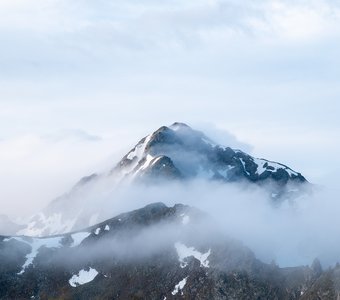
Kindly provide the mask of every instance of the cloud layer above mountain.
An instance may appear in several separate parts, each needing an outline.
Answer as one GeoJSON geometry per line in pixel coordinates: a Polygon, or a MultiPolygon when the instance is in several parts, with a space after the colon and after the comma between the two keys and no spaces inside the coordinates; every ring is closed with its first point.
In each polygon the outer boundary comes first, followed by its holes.
{"type": "MultiPolygon", "coordinates": [[[[30,172],[42,174],[31,186],[36,191],[45,178],[66,183],[47,195],[63,193],[73,183],[76,176],[68,177],[62,169],[76,169],[75,174],[80,174],[84,169],[81,159],[68,159],[89,146],[78,139],[70,142],[68,131],[80,130],[102,138],[95,147],[98,154],[86,155],[86,164],[93,166],[98,162],[98,156],[116,152],[116,148],[128,150],[141,138],[160,126],[180,121],[194,125],[201,122],[213,122],[218,129],[233,133],[239,140],[252,146],[253,155],[283,162],[300,171],[312,181],[325,183],[334,178],[339,166],[339,96],[340,8],[337,1],[325,0],[300,1],[280,0],[251,1],[219,0],[162,1],[108,0],[2,0],[0,5],[0,153],[11,153],[0,158],[7,189],[15,190],[27,183],[30,172]],[[15,156],[16,151],[28,151],[27,136],[37,138],[61,133],[65,136],[62,149],[55,154],[70,165],[45,164],[55,168],[56,177],[48,177],[48,172],[34,167],[45,162],[27,155],[22,159],[15,156]],[[5,174],[26,174],[16,178],[5,174]]],[[[2,205],[10,200],[17,204],[25,200],[8,193],[0,195],[2,205]]],[[[46,151],[45,142],[37,142],[34,157],[46,151]]],[[[45,197],[22,188],[23,194],[32,199],[45,197]]],[[[59,161],[51,156],[50,161],[59,161]]],[[[49,141],[51,149],[55,146],[49,141]]]]}

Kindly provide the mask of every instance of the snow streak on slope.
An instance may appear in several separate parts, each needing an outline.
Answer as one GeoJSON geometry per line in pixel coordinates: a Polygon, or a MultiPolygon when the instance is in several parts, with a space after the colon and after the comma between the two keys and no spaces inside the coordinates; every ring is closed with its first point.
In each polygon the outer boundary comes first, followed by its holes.
{"type": "Polygon", "coordinates": [[[181,295],[183,295],[183,292],[182,291],[186,284],[187,280],[188,277],[186,277],[177,284],[172,292],[172,295],[176,295],[179,291],[181,291],[181,295]]]}
{"type": "Polygon", "coordinates": [[[42,247],[49,248],[58,248],[62,247],[61,242],[61,241],[63,237],[41,238],[34,238],[30,240],[27,238],[17,237],[14,237],[6,239],[3,241],[7,242],[11,240],[16,240],[23,243],[27,244],[31,247],[31,251],[26,256],[26,260],[22,267],[22,270],[18,273],[19,275],[24,273],[26,268],[32,264],[39,251],[42,247]]]}
{"type": "MultiPolygon", "coordinates": [[[[36,238],[26,237],[14,237],[6,238],[2,241],[9,242],[14,240],[26,244],[31,248],[30,252],[26,255],[26,259],[23,265],[21,270],[18,274],[20,275],[24,273],[26,268],[33,264],[35,259],[39,253],[40,250],[44,248],[50,248],[50,249],[63,247],[62,241],[64,238],[64,236],[60,236],[41,238],[36,238]]],[[[88,237],[91,234],[88,232],[77,232],[79,233],[74,233],[70,235],[73,241],[69,247],[75,247],[80,245],[84,239],[88,237]]]]}
{"type": "Polygon", "coordinates": [[[127,159],[132,161],[134,163],[132,163],[126,168],[123,170],[124,175],[128,174],[136,168],[138,164],[145,156],[145,149],[149,142],[152,137],[152,134],[149,135],[143,139],[145,141],[144,142],[137,144],[133,150],[128,153],[127,158],[127,159]]]}

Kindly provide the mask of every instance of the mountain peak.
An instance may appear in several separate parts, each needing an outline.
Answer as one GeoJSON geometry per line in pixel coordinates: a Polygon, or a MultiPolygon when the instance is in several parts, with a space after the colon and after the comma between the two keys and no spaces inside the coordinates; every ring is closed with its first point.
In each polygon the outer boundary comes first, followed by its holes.
{"type": "MultiPolygon", "coordinates": [[[[82,198],[87,195],[89,190],[95,189],[100,192],[107,189],[111,192],[116,190],[122,183],[127,184],[141,183],[155,186],[161,182],[169,182],[176,181],[183,182],[194,180],[214,181],[222,184],[237,183],[246,183],[259,186],[267,193],[269,198],[277,202],[287,198],[295,198],[305,191],[304,184],[308,181],[299,173],[294,171],[286,165],[263,159],[258,159],[244,152],[217,144],[212,141],[202,132],[194,129],[183,123],[176,122],[169,126],[163,126],[140,140],[116,165],[109,173],[88,176],[83,178],[73,190],[51,202],[44,212],[35,216],[21,234],[28,234],[39,235],[49,233],[59,233],[93,224],[91,220],[99,218],[99,213],[91,211],[87,212],[79,212],[79,207],[83,207],[82,198]]],[[[93,201],[98,202],[98,198],[94,197],[93,201]]],[[[88,205],[93,208],[97,205],[88,205]]]]}
{"type": "MultiPolygon", "coordinates": [[[[238,181],[263,182],[269,181],[277,183],[281,190],[288,182],[301,183],[306,181],[302,175],[294,171],[285,165],[267,160],[255,158],[241,151],[233,149],[216,144],[201,132],[194,129],[184,123],[176,122],[169,126],[163,126],[151,134],[142,139],[122,160],[114,170],[126,177],[145,177],[146,173],[158,179],[164,175],[171,174],[171,178],[183,179],[202,178],[230,182],[238,181]],[[162,170],[161,174],[154,170],[162,170]],[[157,164],[158,168],[154,168],[157,164]]],[[[170,179],[166,175],[164,179],[170,179]]],[[[274,195],[280,194],[275,192],[274,195]]]]}
{"type": "Polygon", "coordinates": [[[176,131],[177,130],[185,128],[186,129],[191,129],[191,127],[184,123],[180,122],[174,122],[173,124],[169,126],[171,129],[176,131]]]}

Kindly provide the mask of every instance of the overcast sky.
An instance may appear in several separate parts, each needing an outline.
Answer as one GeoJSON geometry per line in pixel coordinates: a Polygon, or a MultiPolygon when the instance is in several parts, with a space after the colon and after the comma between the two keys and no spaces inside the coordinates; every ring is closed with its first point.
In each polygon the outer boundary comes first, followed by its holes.
{"type": "Polygon", "coordinates": [[[340,164],[340,98],[340,6],[338,1],[324,0],[293,1],[285,0],[184,0],[138,0],[1,0],[0,5],[0,195],[1,212],[16,215],[16,207],[24,205],[27,213],[32,213],[51,199],[67,190],[83,175],[109,168],[143,136],[163,125],[179,121],[213,132],[226,143],[238,143],[235,139],[254,155],[282,162],[301,172],[311,181],[323,184],[336,180],[335,176],[340,164]],[[221,136],[224,130],[226,139],[221,136]]]}

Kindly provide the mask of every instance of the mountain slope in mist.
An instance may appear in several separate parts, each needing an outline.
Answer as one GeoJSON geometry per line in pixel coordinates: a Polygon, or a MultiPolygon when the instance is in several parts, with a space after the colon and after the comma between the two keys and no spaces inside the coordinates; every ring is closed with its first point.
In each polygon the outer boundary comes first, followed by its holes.
{"type": "Polygon", "coordinates": [[[95,174],[82,178],[76,186],[68,193],[50,203],[44,211],[34,216],[26,228],[17,233],[37,236],[62,233],[88,226],[110,217],[106,212],[113,202],[118,202],[120,187],[134,186],[142,184],[150,186],[172,182],[179,182],[184,183],[194,180],[200,180],[225,184],[235,183],[252,185],[263,188],[269,198],[276,202],[280,202],[287,198],[296,198],[304,191],[308,182],[301,174],[282,164],[262,159],[255,158],[241,151],[217,144],[202,133],[182,123],[175,123],[168,127],[164,126],[144,138],[130,151],[121,160],[109,173],[101,174],[95,174]]]}
{"type": "MultiPolygon", "coordinates": [[[[338,272],[335,268],[330,275],[323,271],[317,261],[310,267],[280,268],[274,264],[265,264],[256,259],[253,253],[239,242],[225,237],[217,228],[212,219],[196,209],[179,204],[169,208],[161,203],[155,203],[129,213],[123,214],[99,224],[78,232],[44,238],[18,237],[0,237],[0,299],[317,299],[306,295],[336,295],[340,290],[336,286],[340,281],[334,274],[338,272]],[[328,284],[323,284],[325,276],[328,284]]],[[[318,299],[334,299],[322,296],[318,299]]]]}

